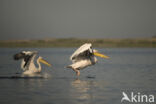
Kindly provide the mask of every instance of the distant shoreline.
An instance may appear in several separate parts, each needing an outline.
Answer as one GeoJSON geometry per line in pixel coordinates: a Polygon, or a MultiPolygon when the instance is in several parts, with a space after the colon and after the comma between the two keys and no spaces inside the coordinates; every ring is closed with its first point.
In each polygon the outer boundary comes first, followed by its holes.
{"type": "Polygon", "coordinates": [[[23,47],[23,48],[30,47],[34,48],[37,47],[46,47],[44,48],[53,47],[77,47],[85,43],[92,43],[94,47],[105,47],[109,48],[122,47],[145,47],[156,48],[156,38],[135,38],[119,39],[86,39],[70,38],[52,38],[50,39],[31,40],[0,40],[0,47],[12,48],[23,47]]]}

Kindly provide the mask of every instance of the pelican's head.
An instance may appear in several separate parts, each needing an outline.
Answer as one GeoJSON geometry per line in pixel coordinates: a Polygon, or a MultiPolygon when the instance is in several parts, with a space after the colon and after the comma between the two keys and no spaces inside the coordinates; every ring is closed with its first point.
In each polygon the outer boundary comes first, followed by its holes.
{"type": "Polygon", "coordinates": [[[98,50],[94,49],[93,48],[93,53],[98,52],[98,50]]]}
{"type": "Polygon", "coordinates": [[[50,64],[40,56],[39,55],[38,61],[50,67],[53,65],[50,64]]]}
{"type": "Polygon", "coordinates": [[[96,56],[103,58],[109,59],[109,56],[107,56],[98,52],[98,50],[93,49],[93,54],[96,56]]]}

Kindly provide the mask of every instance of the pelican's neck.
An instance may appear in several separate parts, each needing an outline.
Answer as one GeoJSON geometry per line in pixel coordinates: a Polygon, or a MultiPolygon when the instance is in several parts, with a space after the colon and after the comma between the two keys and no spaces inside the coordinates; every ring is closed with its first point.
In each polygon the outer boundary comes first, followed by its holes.
{"type": "Polygon", "coordinates": [[[38,68],[38,72],[41,72],[41,65],[39,61],[39,57],[37,60],[38,68]]]}

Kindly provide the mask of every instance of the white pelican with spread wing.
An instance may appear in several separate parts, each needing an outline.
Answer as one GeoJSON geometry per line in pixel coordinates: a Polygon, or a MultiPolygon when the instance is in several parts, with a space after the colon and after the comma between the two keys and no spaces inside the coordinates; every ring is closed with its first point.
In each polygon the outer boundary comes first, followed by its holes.
{"type": "Polygon", "coordinates": [[[99,53],[98,52],[97,50],[93,49],[92,50],[92,45],[91,43],[87,43],[83,45],[74,52],[70,58],[70,60],[71,60],[73,64],[72,64],[66,67],[69,68],[73,69],[76,73],[77,77],[78,76],[80,75],[80,71],[79,70],[91,65],[93,65],[97,62],[97,58],[94,56],[99,56],[99,57],[108,59],[109,57],[103,54],[99,53]]]}
{"type": "Polygon", "coordinates": [[[14,60],[17,60],[22,59],[21,65],[21,69],[23,69],[24,73],[23,71],[23,75],[34,75],[36,73],[40,73],[42,69],[41,66],[40,62],[45,64],[49,66],[51,66],[51,64],[50,64],[46,61],[42,59],[43,58],[39,56],[36,61],[38,65],[38,67],[35,66],[34,61],[35,58],[37,54],[37,51],[23,51],[14,55],[14,60]]]}

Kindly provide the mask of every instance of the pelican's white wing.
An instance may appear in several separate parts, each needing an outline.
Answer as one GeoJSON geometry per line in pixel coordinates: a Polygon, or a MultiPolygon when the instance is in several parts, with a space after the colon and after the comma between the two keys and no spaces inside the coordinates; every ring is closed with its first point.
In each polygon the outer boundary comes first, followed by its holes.
{"type": "MultiPolygon", "coordinates": [[[[23,68],[28,70],[30,66],[31,63],[34,63],[34,58],[36,57],[37,53],[38,52],[31,52],[30,54],[26,54],[24,58],[24,63],[23,68]]],[[[26,52],[25,51],[25,53],[26,53],[26,52]]],[[[28,53],[28,52],[27,51],[27,53],[28,53]]],[[[34,67],[34,66],[33,65],[33,67],[34,67]]]]}
{"type": "Polygon", "coordinates": [[[91,52],[92,52],[91,48],[92,44],[90,43],[87,43],[83,44],[81,47],[80,45],[80,49],[79,47],[71,56],[70,59],[71,61],[75,61],[76,57],[77,57],[82,53],[88,50],[91,52]]]}

